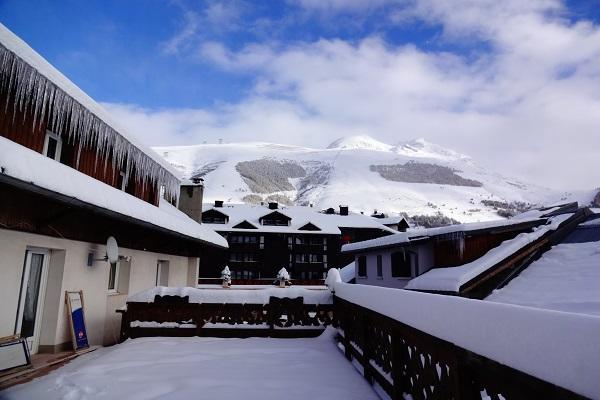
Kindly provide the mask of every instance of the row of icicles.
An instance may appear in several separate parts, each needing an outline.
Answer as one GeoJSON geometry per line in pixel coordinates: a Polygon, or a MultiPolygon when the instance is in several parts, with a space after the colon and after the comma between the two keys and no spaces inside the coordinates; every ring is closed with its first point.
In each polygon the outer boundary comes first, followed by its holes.
{"type": "Polygon", "coordinates": [[[17,110],[22,113],[24,124],[26,114],[33,113],[33,131],[46,119],[55,132],[66,134],[69,140],[77,139],[81,145],[94,148],[99,156],[103,158],[112,151],[111,163],[114,168],[123,166],[126,177],[130,176],[134,168],[144,186],[148,179],[152,185],[165,187],[165,193],[168,198],[177,197],[179,190],[179,180],[161,165],[130,142],[105,122],[66,93],[42,74],[11,51],[0,44],[0,93],[6,93],[7,99],[4,112],[8,112],[8,106],[13,99],[13,124],[15,120],[17,110]]]}

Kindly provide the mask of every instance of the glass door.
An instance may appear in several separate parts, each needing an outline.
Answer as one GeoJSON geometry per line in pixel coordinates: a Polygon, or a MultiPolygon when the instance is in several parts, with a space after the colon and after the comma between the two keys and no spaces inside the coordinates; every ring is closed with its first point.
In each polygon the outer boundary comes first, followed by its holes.
{"type": "Polygon", "coordinates": [[[41,320],[43,301],[45,289],[47,270],[48,252],[43,250],[28,250],[26,254],[26,258],[20,295],[20,300],[16,331],[22,338],[26,338],[31,355],[37,353],[39,342],[41,320]]]}

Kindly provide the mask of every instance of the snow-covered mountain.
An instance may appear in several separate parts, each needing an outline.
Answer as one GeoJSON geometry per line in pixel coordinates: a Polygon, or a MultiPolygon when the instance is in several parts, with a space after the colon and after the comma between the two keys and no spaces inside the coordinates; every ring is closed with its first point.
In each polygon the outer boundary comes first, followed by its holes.
{"type": "Polygon", "coordinates": [[[277,200],[284,203],[311,204],[318,208],[336,207],[342,204],[350,205],[351,210],[371,213],[376,210],[390,214],[405,213],[412,215],[434,215],[439,213],[462,222],[489,220],[508,213],[527,206],[523,204],[546,204],[560,199],[560,193],[488,171],[478,166],[470,157],[428,142],[422,138],[393,145],[386,144],[364,135],[338,139],[325,149],[319,149],[259,142],[166,147],[158,147],[154,149],[187,177],[200,176],[205,179],[205,200],[212,201],[217,199],[229,202],[254,202],[277,200]]]}

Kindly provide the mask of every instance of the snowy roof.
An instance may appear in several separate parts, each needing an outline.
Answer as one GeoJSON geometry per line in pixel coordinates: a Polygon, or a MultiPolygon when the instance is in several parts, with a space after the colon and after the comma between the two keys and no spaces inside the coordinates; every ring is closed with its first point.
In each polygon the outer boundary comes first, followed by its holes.
{"type": "Polygon", "coordinates": [[[495,302],[516,304],[555,310],[587,314],[600,315],[600,241],[582,243],[562,243],[554,247],[522,272],[506,286],[494,292],[485,299],[495,302]]]}
{"type": "Polygon", "coordinates": [[[157,207],[49,158],[0,136],[0,166],[3,170],[0,174],[70,197],[74,198],[86,203],[149,223],[156,226],[196,239],[222,247],[227,247],[227,241],[211,229],[198,223],[165,201],[161,201],[157,207]]]}
{"type": "Polygon", "coordinates": [[[385,225],[395,224],[399,224],[402,220],[406,219],[402,216],[389,216],[391,217],[386,217],[382,218],[372,217],[373,218],[378,222],[385,225]]]}
{"type": "Polygon", "coordinates": [[[213,203],[203,205],[203,212],[214,210],[229,216],[229,221],[225,224],[216,224],[204,223],[217,231],[250,232],[248,231],[266,232],[304,233],[319,234],[341,234],[340,228],[350,227],[355,228],[366,228],[379,229],[391,233],[397,232],[379,223],[369,216],[351,213],[348,215],[326,214],[312,207],[300,206],[281,206],[277,209],[270,209],[266,206],[247,204],[225,204],[221,207],[214,207],[213,203]],[[291,218],[290,226],[279,226],[261,225],[259,219],[275,211],[291,218]],[[258,228],[254,229],[233,228],[244,220],[258,228]],[[298,229],[308,224],[309,222],[319,228],[319,231],[298,229]]]}
{"type": "Polygon", "coordinates": [[[521,233],[514,238],[503,242],[498,246],[490,250],[481,257],[469,263],[460,266],[452,267],[437,266],[421,275],[409,281],[405,289],[459,292],[461,286],[475,278],[486,271],[504,260],[524,247],[540,238],[549,232],[556,229],[565,221],[570,218],[573,214],[563,214],[550,219],[546,225],[533,228],[533,232],[527,233],[521,233]]]}
{"type": "Polygon", "coordinates": [[[355,261],[353,261],[341,269],[340,270],[340,277],[343,283],[348,283],[354,279],[356,274],[355,269],[355,261]]]}
{"type": "Polygon", "coordinates": [[[443,227],[422,229],[409,229],[405,232],[397,232],[393,235],[383,237],[349,244],[342,246],[342,252],[354,252],[364,250],[375,249],[397,245],[401,245],[423,239],[448,234],[460,232],[472,232],[482,230],[488,230],[496,228],[501,228],[510,227],[515,225],[530,224],[533,226],[542,224],[545,220],[536,218],[526,218],[518,220],[514,220],[510,219],[451,225],[443,227]]]}
{"type": "Polygon", "coordinates": [[[165,185],[167,192],[178,195],[179,174],[169,163],[116,123],[107,111],[85,93],[21,39],[0,23],[0,66],[3,80],[17,87],[15,98],[11,99],[15,104],[22,104],[22,98],[27,99],[22,107],[26,110],[31,106],[37,118],[42,119],[47,105],[51,105],[49,119],[68,132],[69,136],[80,137],[82,141],[91,145],[100,153],[112,149],[116,163],[126,162],[127,173],[133,166],[138,171],[142,171],[154,182],[165,185]]]}

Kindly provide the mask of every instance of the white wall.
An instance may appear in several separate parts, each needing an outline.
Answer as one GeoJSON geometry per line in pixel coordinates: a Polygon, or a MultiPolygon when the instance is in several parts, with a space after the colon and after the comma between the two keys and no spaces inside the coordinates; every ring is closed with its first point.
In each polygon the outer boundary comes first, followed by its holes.
{"type": "MultiPolygon", "coordinates": [[[[169,286],[185,286],[194,284],[198,259],[128,249],[124,248],[120,249],[120,255],[131,257],[128,286],[120,287],[121,293],[109,294],[107,289],[109,270],[109,263],[97,260],[91,268],[87,266],[88,252],[93,248],[98,259],[105,254],[105,246],[8,230],[0,229],[0,269],[2,276],[0,283],[0,336],[8,336],[14,333],[22,275],[26,251],[28,247],[37,247],[51,249],[48,279],[42,321],[40,346],[52,346],[71,342],[64,301],[64,292],[83,290],[86,322],[90,345],[112,344],[118,336],[120,318],[114,310],[125,304],[127,295],[155,286],[156,266],[158,260],[165,260],[169,262],[169,286]]],[[[120,277],[121,281],[126,281],[125,277],[120,277]]]]}
{"type": "MultiPolygon", "coordinates": [[[[385,249],[375,250],[357,254],[355,258],[356,283],[360,284],[396,288],[403,288],[411,278],[404,278],[392,277],[391,268],[391,254],[400,249],[391,248],[385,249]],[[358,274],[358,256],[366,256],[367,276],[362,278],[358,274]],[[377,255],[382,255],[382,277],[377,277],[377,255]]],[[[406,246],[406,250],[416,252],[418,261],[417,266],[413,265],[413,274],[421,274],[432,268],[433,264],[433,250],[431,242],[418,245],[406,246]]]]}

